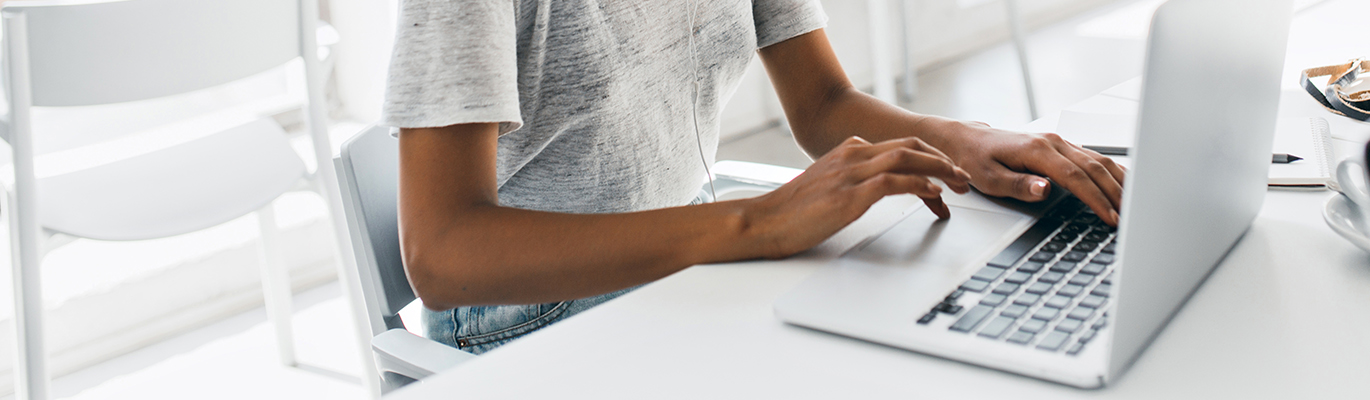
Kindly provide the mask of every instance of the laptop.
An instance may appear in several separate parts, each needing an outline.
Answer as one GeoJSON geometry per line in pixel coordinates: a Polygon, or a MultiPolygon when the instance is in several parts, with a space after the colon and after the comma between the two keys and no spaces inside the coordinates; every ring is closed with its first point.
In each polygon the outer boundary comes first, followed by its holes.
{"type": "Polygon", "coordinates": [[[1265,195],[1284,54],[1292,9],[1291,0],[1172,0],[1158,7],[1150,27],[1136,139],[1118,228],[1107,226],[1078,200],[1058,188],[1046,202],[1026,203],[971,194],[946,196],[953,217],[942,221],[919,204],[887,229],[861,242],[778,299],[773,308],[779,319],[795,325],[1082,388],[1100,388],[1120,377],[1249,228],[1265,195]]]}

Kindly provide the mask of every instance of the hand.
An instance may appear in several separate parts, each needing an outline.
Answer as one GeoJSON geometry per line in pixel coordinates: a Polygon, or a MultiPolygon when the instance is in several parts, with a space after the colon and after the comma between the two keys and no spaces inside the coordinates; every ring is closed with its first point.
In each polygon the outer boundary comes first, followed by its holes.
{"type": "Polygon", "coordinates": [[[955,165],[947,155],[917,138],[896,139],[874,144],[857,137],[851,137],[824,155],[794,180],[768,194],[748,201],[745,212],[749,231],[761,236],[765,255],[773,258],[786,256],[811,248],[863,215],[872,204],[888,195],[911,194],[918,196],[941,218],[948,218],[951,213],[940,197],[942,188],[928,178],[940,178],[953,192],[962,193],[969,191],[971,175],[955,165]]]}
{"type": "Polygon", "coordinates": [[[1050,191],[1049,183],[1042,175],[1050,178],[1072,193],[1092,209],[1106,223],[1116,226],[1119,220],[1118,212],[1121,208],[1122,190],[1126,170],[1108,157],[1066,141],[1056,134],[1024,134],[994,129],[983,123],[956,122],[951,126],[960,132],[950,132],[948,143],[942,146],[957,164],[972,174],[972,185],[983,193],[994,196],[1009,197],[1025,201],[1042,201],[1050,191]]]}

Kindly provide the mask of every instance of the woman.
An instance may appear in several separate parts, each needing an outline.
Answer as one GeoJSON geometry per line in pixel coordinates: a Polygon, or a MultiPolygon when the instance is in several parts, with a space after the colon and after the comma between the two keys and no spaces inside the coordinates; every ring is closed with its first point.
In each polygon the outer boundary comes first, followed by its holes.
{"type": "Polygon", "coordinates": [[[852,88],[823,33],[826,17],[816,0],[405,0],[391,67],[383,123],[400,128],[400,226],[405,265],[412,285],[424,303],[429,337],[478,354],[621,294],[626,290],[700,263],[789,256],[816,245],[851,222],[884,196],[909,193],[919,196],[942,218],[950,217],[933,177],[960,194],[974,187],[987,195],[1042,201],[1051,189],[1045,175],[1078,196],[1109,224],[1117,224],[1124,171],[1107,158],[1064,141],[1055,135],[1030,135],[1001,131],[982,125],[911,113],[881,102],[852,88]],[[817,161],[798,178],[769,194],[751,199],[692,205],[717,147],[720,111],[755,53],[759,52],[800,146],[817,161]]]}

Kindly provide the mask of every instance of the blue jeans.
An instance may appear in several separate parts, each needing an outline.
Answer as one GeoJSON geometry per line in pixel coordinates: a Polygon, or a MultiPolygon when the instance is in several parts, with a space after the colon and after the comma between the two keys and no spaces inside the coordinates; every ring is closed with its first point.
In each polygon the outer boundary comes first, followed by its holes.
{"type": "Polygon", "coordinates": [[[434,311],[424,308],[424,323],[427,337],[434,340],[474,354],[482,354],[520,337],[624,294],[636,288],[630,288],[611,293],[582,299],[535,305],[508,305],[463,307],[442,311],[434,311]]]}

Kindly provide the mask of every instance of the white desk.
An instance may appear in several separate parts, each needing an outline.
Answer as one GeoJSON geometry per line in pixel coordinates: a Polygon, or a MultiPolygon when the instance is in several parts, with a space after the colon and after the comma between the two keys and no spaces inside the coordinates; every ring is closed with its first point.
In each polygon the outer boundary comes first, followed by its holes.
{"type": "MultiPolygon", "coordinates": [[[[694,266],[396,393],[396,399],[463,398],[916,398],[1315,398],[1370,398],[1370,256],[1337,236],[1321,221],[1321,208],[1331,192],[1271,192],[1250,231],[1123,378],[1106,389],[1086,391],[782,324],[772,315],[771,302],[846,248],[898,217],[917,201],[908,197],[888,198],[858,221],[814,250],[783,261],[694,266]]],[[[1370,7],[1364,0],[1338,0],[1311,9],[1297,17],[1289,65],[1301,67],[1348,58],[1358,36],[1327,36],[1329,32],[1347,32],[1361,27],[1370,7]]],[[[1337,137],[1370,138],[1370,125],[1333,122],[1337,137]]],[[[1296,115],[1317,110],[1286,103],[1281,114],[1296,115]]],[[[1344,153],[1351,142],[1336,141],[1344,153]]]]}

